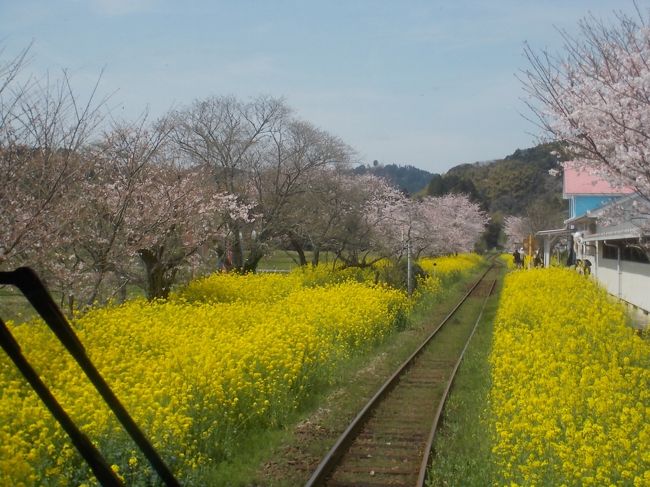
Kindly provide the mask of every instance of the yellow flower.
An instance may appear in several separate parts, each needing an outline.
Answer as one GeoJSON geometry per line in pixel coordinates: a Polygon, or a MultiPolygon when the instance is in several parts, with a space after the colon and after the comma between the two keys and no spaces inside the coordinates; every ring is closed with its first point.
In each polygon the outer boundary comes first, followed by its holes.
{"type": "Polygon", "coordinates": [[[505,282],[495,323],[495,335],[490,359],[493,374],[490,401],[494,435],[493,451],[502,478],[524,484],[565,485],[626,485],[636,478],[641,478],[650,468],[650,459],[646,454],[650,429],[650,418],[648,414],[650,375],[650,344],[635,335],[627,325],[624,309],[593,283],[570,271],[556,268],[509,274],[505,282]]]}
{"type": "MultiPolygon", "coordinates": [[[[178,292],[171,300],[150,303],[138,299],[119,306],[96,309],[75,319],[72,324],[89,355],[134,418],[181,481],[203,467],[223,459],[246,428],[272,426],[303,403],[312,389],[331,382],[334,370],[356,350],[376,344],[397,328],[398,318],[409,313],[412,303],[403,292],[365,282],[355,281],[316,269],[282,276],[218,275],[203,279],[178,292]]],[[[84,473],[76,470],[80,460],[65,435],[3,353],[0,359],[0,472],[15,484],[37,485],[48,473],[62,483],[73,477],[82,482],[84,473]]],[[[42,322],[11,325],[12,332],[57,398],[83,430],[114,462],[115,473],[128,472],[129,482],[145,484],[151,472],[130,452],[133,444],[72,359],[52,337],[42,322]]]]}

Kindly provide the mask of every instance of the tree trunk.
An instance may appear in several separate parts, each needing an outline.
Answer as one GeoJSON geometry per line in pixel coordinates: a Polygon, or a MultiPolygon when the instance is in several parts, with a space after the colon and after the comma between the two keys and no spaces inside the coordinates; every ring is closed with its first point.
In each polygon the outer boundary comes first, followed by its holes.
{"type": "Polygon", "coordinates": [[[251,249],[250,255],[246,259],[242,267],[242,271],[246,273],[247,272],[254,272],[256,269],[260,261],[264,255],[257,246],[256,246],[251,249]]]}
{"type": "Polygon", "coordinates": [[[245,259],[244,252],[241,241],[238,237],[233,238],[232,251],[232,266],[237,270],[243,271],[245,259]]]}
{"type": "Polygon", "coordinates": [[[127,289],[128,279],[123,278],[125,277],[121,277],[119,278],[120,286],[118,292],[118,301],[119,303],[123,303],[126,301],[127,297],[127,289]]]}
{"type": "Polygon", "coordinates": [[[297,252],[299,259],[299,264],[302,268],[303,267],[307,265],[307,262],[304,250],[302,246],[298,240],[292,237],[290,237],[290,243],[293,249],[297,252]]]}
{"type": "Polygon", "coordinates": [[[150,249],[140,249],[138,253],[145,267],[146,291],[147,300],[153,300],[159,298],[166,299],[169,295],[177,271],[177,267],[170,264],[166,264],[162,262],[161,257],[163,250],[159,249],[155,252],[150,249]]]}
{"type": "Polygon", "coordinates": [[[313,267],[314,267],[318,266],[319,262],[320,254],[320,248],[316,245],[313,249],[313,253],[311,263],[313,267]]]}

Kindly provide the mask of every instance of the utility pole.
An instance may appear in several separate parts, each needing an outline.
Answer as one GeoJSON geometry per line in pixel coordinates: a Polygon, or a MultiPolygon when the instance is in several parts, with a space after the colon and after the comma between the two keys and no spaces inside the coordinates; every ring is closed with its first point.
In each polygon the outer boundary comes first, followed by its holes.
{"type": "Polygon", "coordinates": [[[411,296],[413,291],[412,278],[412,262],[411,255],[410,236],[407,240],[407,291],[409,296],[411,296]]]}

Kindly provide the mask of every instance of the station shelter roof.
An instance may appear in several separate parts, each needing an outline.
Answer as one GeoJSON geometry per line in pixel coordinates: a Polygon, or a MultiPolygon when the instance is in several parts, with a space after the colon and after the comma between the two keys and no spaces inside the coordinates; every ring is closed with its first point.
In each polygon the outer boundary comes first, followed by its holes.
{"type": "Polygon", "coordinates": [[[563,192],[565,197],[571,195],[625,195],[634,193],[634,189],[629,187],[616,187],[601,177],[591,174],[584,170],[579,170],[570,161],[564,164],[564,179],[563,177],[564,187],[563,192]]]}
{"type": "Polygon", "coordinates": [[[536,235],[543,237],[549,237],[560,236],[569,235],[572,231],[566,228],[560,228],[562,229],[558,229],[544,230],[536,232],[536,235]]]}
{"type": "Polygon", "coordinates": [[[633,209],[635,202],[641,199],[638,194],[633,194],[624,197],[611,204],[590,212],[582,218],[585,219],[592,219],[598,222],[595,231],[585,236],[584,240],[589,241],[646,238],[650,236],[650,217],[644,211],[638,212],[632,211],[622,215],[615,219],[599,221],[599,217],[606,215],[610,207],[614,205],[620,209],[633,209]]]}

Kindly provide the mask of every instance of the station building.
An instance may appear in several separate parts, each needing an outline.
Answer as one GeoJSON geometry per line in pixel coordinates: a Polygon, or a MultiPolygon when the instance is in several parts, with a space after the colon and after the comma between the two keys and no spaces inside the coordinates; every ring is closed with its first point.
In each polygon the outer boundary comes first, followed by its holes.
{"type": "Polygon", "coordinates": [[[576,264],[585,268],[604,286],[607,291],[629,305],[633,311],[646,317],[640,320],[646,322],[650,308],[650,225],[650,215],[637,211],[641,198],[630,188],[615,188],[602,179],[566,166],[564,172],[563,197],[569,201],[569,217],[565,222],[564,228],[537,232],[543,243],[544,265],[549,266],[554,252],[561,248],[568,255],[569,265],[576,264]]]}

